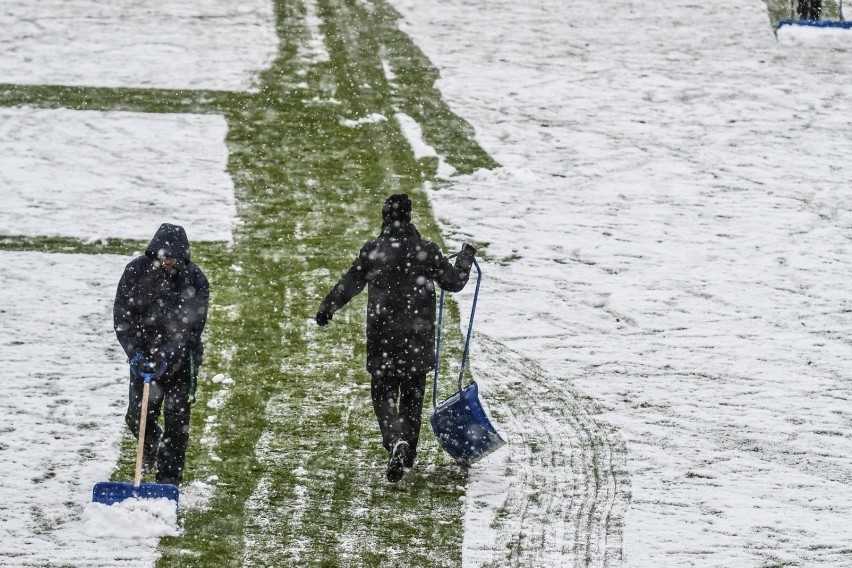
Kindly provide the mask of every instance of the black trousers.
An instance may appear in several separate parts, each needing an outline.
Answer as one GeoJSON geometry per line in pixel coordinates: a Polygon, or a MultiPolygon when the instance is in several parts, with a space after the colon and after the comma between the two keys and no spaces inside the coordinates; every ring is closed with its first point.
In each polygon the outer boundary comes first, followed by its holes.
{"type": "Polygon", "coordinates": [[[374,410],[381,432],[383,445],[389,453],[398,440],[405,440],[409,445],[409,462],[413,463],[419,438],[422,419],[422,410],[426,381],[426,374],[411,375],[398,373],[392,374],[373,374],[371,384],[371,396],[374,410]]]}
{"type": "Polygon", "coordinates": [[[797,10],[799,18],[802,19],[818,20],[820,16],[822,0],[799,0],[797,10]]]}
{"type": "MultiPolygon", "coordinates": [[[[186,450],[189,438],[189,428],[191,407],[189,400],[192,383],[190,373],[190,365],[183,365],[175,373],[166,375],[150,384],[144,444],[145,454],[157,456],[157,480],[172,483],[182,482],[186,450]],[[164,429],[157,423],[163,410],[164,429]]],[[[129,403],[125,420],[134,437],[138,439],[144,381],[131,374],[129,390],[129,403]]]]}

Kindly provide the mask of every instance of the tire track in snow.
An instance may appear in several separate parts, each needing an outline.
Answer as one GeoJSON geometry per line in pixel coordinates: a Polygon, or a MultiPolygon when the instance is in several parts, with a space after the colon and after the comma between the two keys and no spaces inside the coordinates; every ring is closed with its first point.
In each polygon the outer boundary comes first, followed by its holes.
{"type": "Polygon", "coordinates": [[[483,400],[491,405],[491,415],[509,440],[507,445],[472,469],[468,488],[465,526],[464,566],[617,566],[622,564],[623,517],[631,499],[625,445],[613,428],[594,417],[599,411],[591,400],[580,396],[567,384],[547,375],[543,369],[487,336],[478,335],[473,347],[472,367],[480,385],[483,400]]]}

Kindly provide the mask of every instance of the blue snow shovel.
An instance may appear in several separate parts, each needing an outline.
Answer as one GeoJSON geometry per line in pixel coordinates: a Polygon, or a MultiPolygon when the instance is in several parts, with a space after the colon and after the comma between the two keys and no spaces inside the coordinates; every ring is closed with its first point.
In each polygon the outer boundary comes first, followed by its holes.
{"type": "Polygon", "coordinates": [[[852,29],[852,22],[846,21],[843,14],[843,0],[839,0],[839,16],[838,20],[820,20],[796,19],[794,4],[791,0],[791,10],[790,19],[780,20],[776,27],[776,31],[785,26],[800,26],[820,28],[836,28],[848,30],[852,29]]]}
{"type": "Polygon", "coordinates": [[[174,501],[176,506],[179,499],[179,490],[177,486],[172,484],[150,483],[141,483],[141,473],[147,417],[147,409],[151,382],[163,375],[168,365],[163,361],[156,370],[153,363],[144,363],[148,372],[138,370],[136,363],[131,362],[131,372],[136,376],[143,379],[144,383],[140,419],[134,482],[97,482],[93,489],[93,502],[111,505],[131,498],[142,499],[152,499],[165,498],[174,501]]]}
{"type": "MultiPolygon", "coordinates": [[[[477,279],[461,366],[458,378],[458,392],[444,401],[440,405],[436,405],[439,370],[443,304],[445,291],[441,290],[437,328],[436,357],[432,394],[433,410],[430,420],[433,431],[443,449],[460,464],[469,465],[495,451],[506,443],[491,424],[479,399],[477,383],[473,382],[466,387],[462,386],[463,377],[470,341],[481,278],[481,271],[478,264],[474,258],[473,262],[477,272],[477,279]]],[[[457,253],[448,258],[455,257],[457,253]]]]}

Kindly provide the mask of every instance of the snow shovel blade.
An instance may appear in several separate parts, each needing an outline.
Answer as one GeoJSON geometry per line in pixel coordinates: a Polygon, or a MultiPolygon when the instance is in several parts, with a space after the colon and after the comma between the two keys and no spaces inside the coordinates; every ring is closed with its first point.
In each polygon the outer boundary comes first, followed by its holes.
{"type": "Polygon", "coordinates": [[[131,373],[144,380],[143,394],[141,403],[139,431],[137,442],[137,451],[134,482],[97,482],[93,489],[93,502],[104,504],[109,506],[128,499],[157,499],[164,498],[175,502],[176,508],[179,498],[179,489],[175,484],[153,483],[141,483],[142,468],[147,411],[149,397],[150,383],[164,374],[167,366],[164,361],[156,371],[148,373],[139,371],[136,367],[136,357],[133,358],[131,366],[131,373]]]}
{"type": "Polygon", "coordinates": [[[141,499],[152,499],[165,498],[174,501],[177,506],[179,499],[179,490],[177,486],[172,484],[150,483],[143,483],[136,485],[130,482],[100,482],[95,484],[93,491],[93,502],[110,505],[132,498],[141,499]]]}
{"type": "Polygon", "coordinates": [[[779,21],[776,27],[776,31],[784,27],[789,26],[794,27],[799,26],[821,28],[829,28],[848,29],[852,28],[852,21],[826,20],[796,20],[789,19],[779,21]]]}
{"type": "Polygon", "coordinates": [[[489,420],[478,398],[478,385],[474,382],[439,405],[429,418],[434,433],[439,443],[446,452],[460,464],[469,465],[485,457],[506,444],[489,420]]]}

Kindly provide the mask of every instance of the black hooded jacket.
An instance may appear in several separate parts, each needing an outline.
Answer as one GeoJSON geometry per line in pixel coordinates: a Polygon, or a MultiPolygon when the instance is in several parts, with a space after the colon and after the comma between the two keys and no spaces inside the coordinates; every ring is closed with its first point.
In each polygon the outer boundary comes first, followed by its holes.
{"type": "Polygon", "coordinates": [[[414,225],[405,221],[385,222],[381,235],[377,239],[364,244],[352,265],[322,302],[319,310],[330,316],[348,302],[368,285],[368,298],[366,331],[367,349],[367,370],[374,375],[389,372],[415,375],[424,374],[435,367],[435,322],[436,310],[435,283],[447,291],[456,292],[464,288],[468,280],[473,260],[472,253],[466,250],[457,257],[455,267],[443,254],[435,243],[422,239],[414,225]]]}
{"type": "Polygon", "coordinates": [[[169,363],[170,371],[178,371],[192,352],[196,366],[201,364],[203,349],[201,337],[206,321],[209,297],[209,282],[200,268],[191,261],[189,242],[183,227],[170,224],[162,224],[146,249],[144,256],[137,257],[126,266],[119,283],[114,304],[114,326],[118,340],[129,358],[141,350],[148,356],[159,355],[169,363]],[[177,260],[174,268],[168,271],[163,269],[158,259],[160,255],[177,260]]]}

